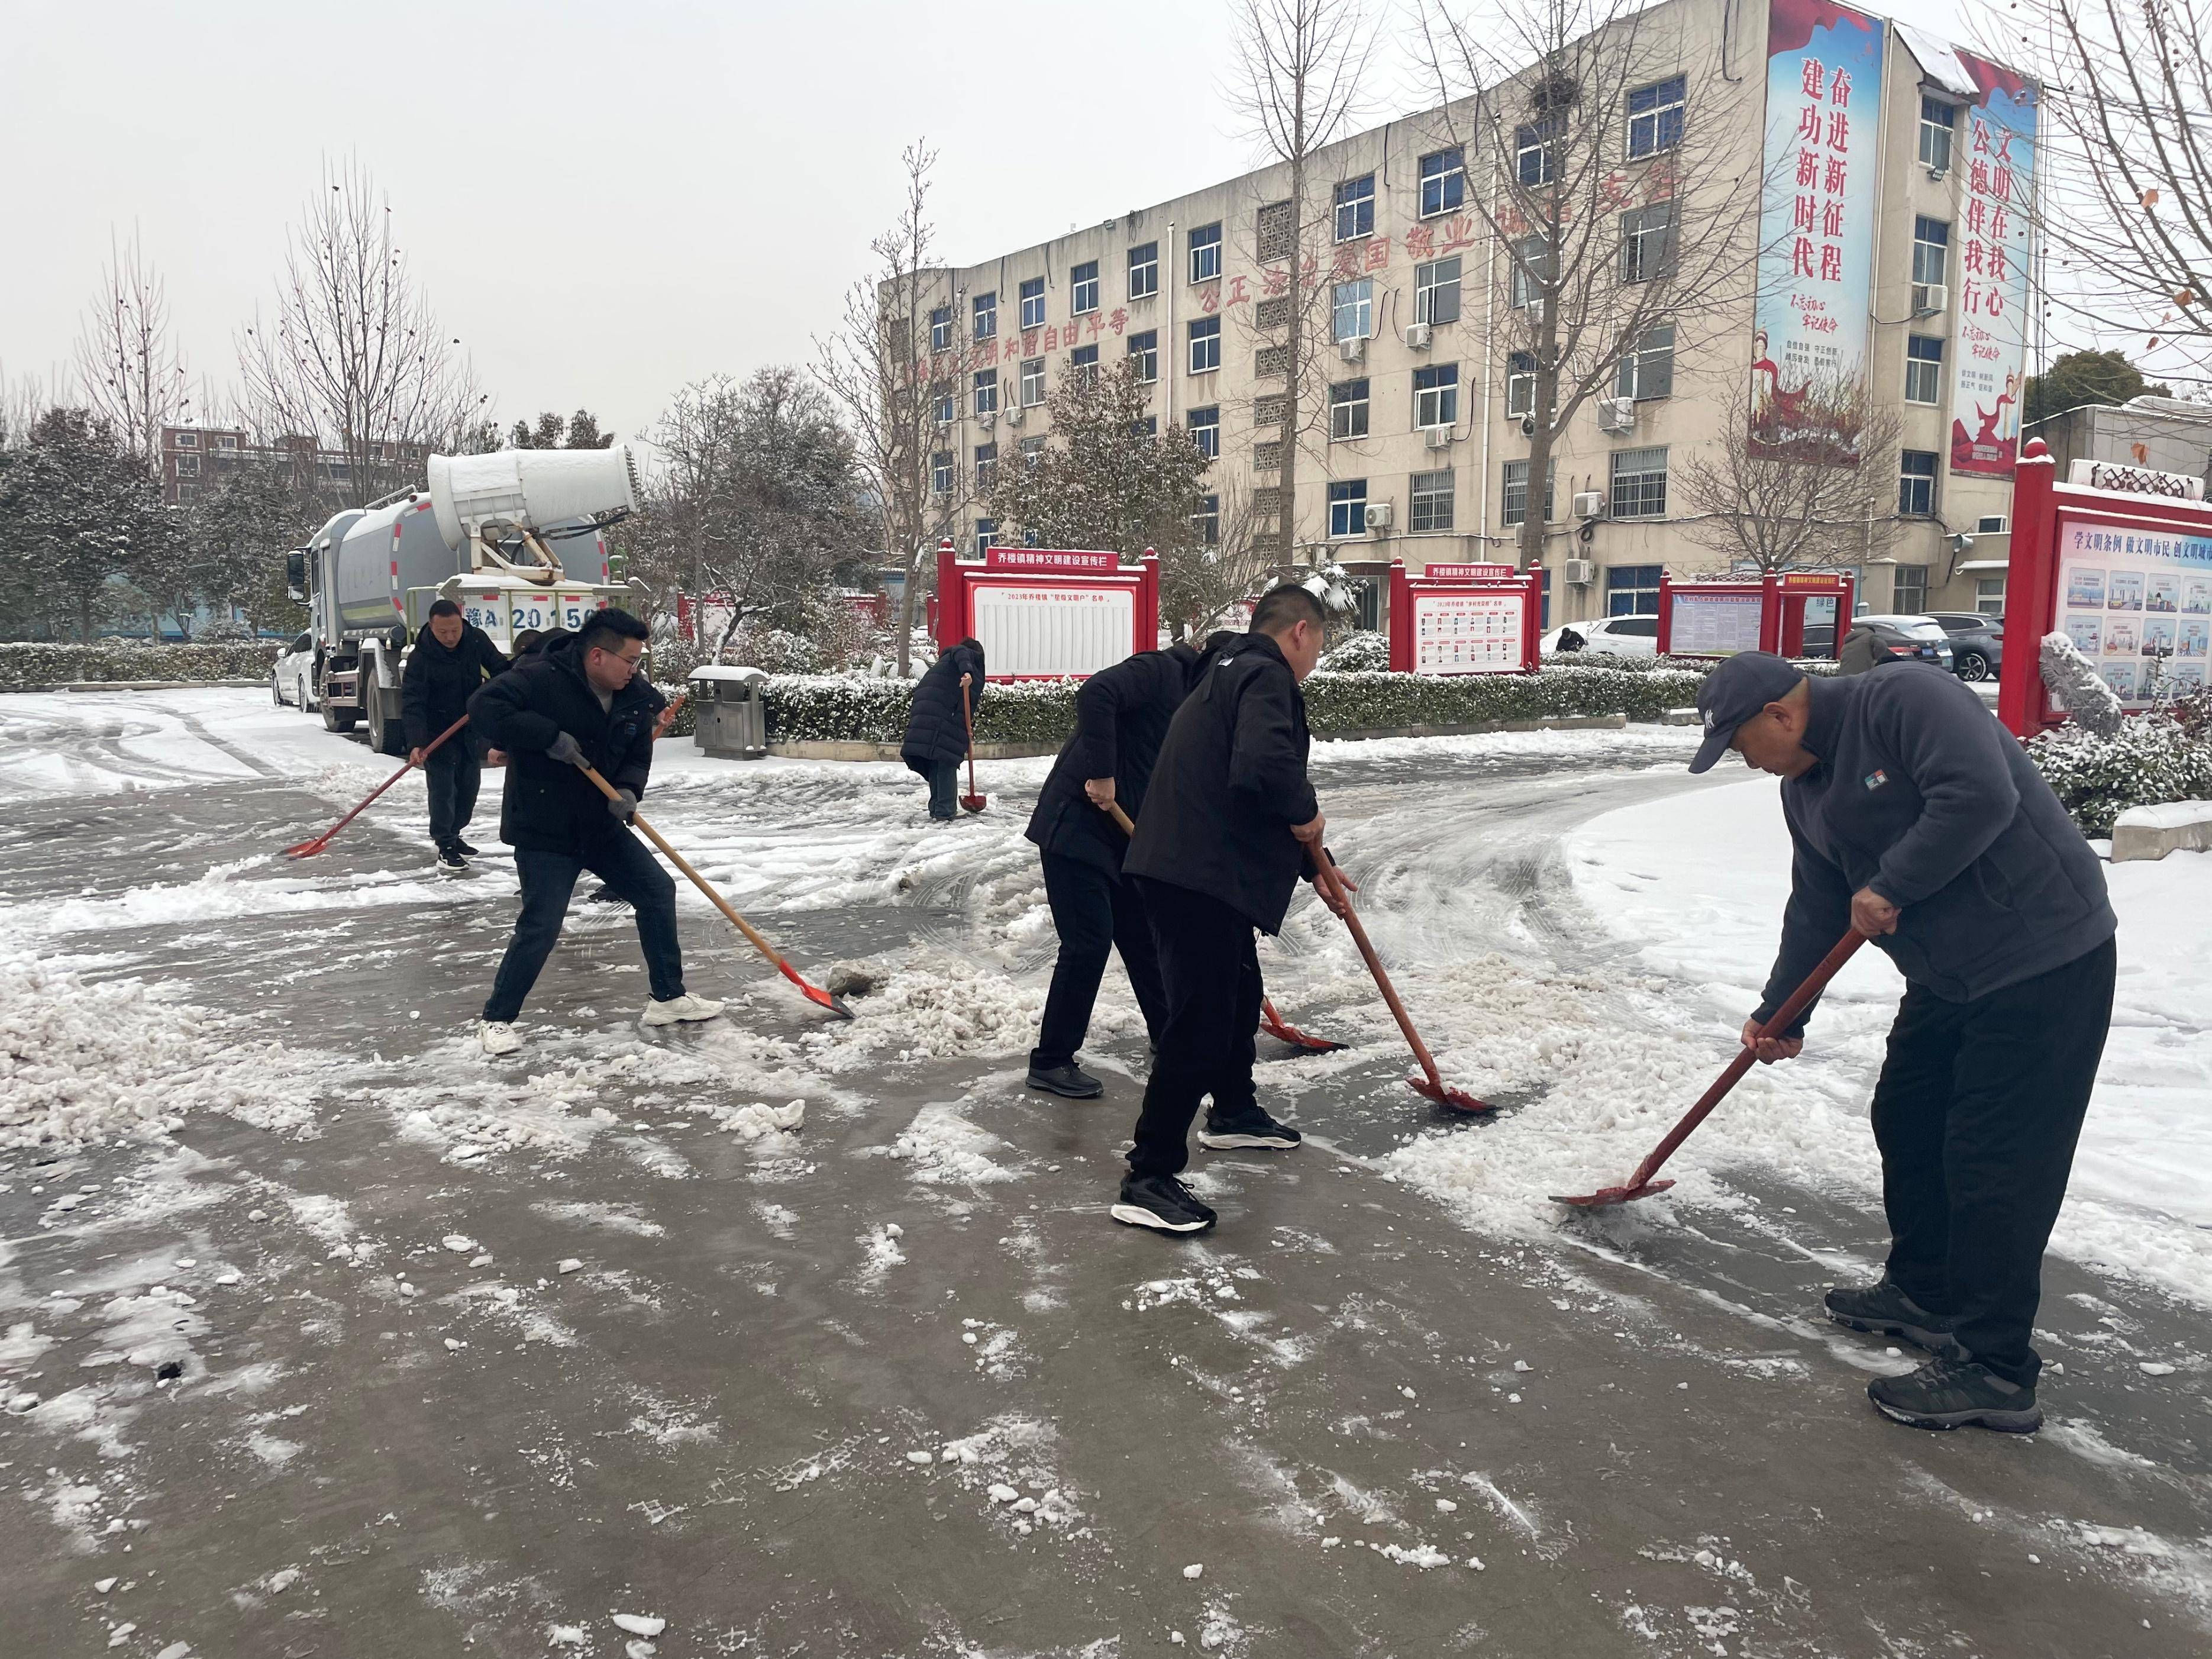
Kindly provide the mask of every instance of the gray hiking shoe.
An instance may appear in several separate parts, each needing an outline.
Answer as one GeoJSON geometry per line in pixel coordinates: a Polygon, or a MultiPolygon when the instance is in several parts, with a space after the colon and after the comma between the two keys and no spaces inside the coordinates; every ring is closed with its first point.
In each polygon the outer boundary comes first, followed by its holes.
{"type": "Polygon", "coordinates": [[[1834,1322],[1860,1332],[1899,1337],[1926,1352],[1942,1356],[1963,1357],[1963,1352],[1950,1334],[1950,1319],[1925,1310],[1886,1277],[1870,1286],[1830,1289],[1824,1297],[1825,1310],[1834,1322]]]}
{"type": "Polygon", "coordinates": [[[2003,1432],[2028,1433],[2040,1428],[2043,1419],[2033,1389],[2007,1382],[1972,1360],[1939,1357],[1905,1376],[1876,1379],[1869,1384],[1868,1395],[1878,1409],[1895,1421],[1923,1429],[1948,1430],[1964,1426],[1979,1426],[2003,1432]]]}

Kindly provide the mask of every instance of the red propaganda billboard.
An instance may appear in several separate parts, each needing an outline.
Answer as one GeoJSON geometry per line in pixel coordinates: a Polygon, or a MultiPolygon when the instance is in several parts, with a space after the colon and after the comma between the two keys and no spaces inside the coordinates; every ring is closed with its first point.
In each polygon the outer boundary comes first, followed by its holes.
{"type": "Polygon", "coordinates": [[[1952,167],[1965,176],[1956,230],[1955,314],[1950,466],[1954,473],[2008,477],[2017,459],[2029,300],[2028,273],[2038,89],[2016,74],[1962,50],[1954,54],[1979,88],[1955,140],[1952,167]]]}
{"type": "Polygon", "coordinates": [[[1541,571],[1522,575],[1509,566],[1430,565],[1421,575],[1409,575],[1401,560],[1392,562],[1387,624],[1391,671],[1440,676],[1532,672],[1537,666],[1541,608],[1541,571]],[[1504,577],[1456,574],[1462,571],[1504,571],[1504,577]]]}
{"type": "Polygon", "coordinates": [[[981,643],[993,681],[1086,676],[1157,645],[1158,627],[1158,560],[1150,550],[1135,564],[1125,564],[1111,551],[988,547],[981,560],[961,560],[948,539],[939,544],[933,634],[941,648],[972,635],[981,643]]]}
{"type": "Polygon", "coordinates": [[[1841,621],[1851,614],[1856,583],[1848,573],[1804,571],[1679,581],[1662,570],[1660,585],[1657,649],[1661,655],[1715,659],[1747,651],[1764,651],[1791,658],[1834,658],[1840,644],[1841,621]]]}

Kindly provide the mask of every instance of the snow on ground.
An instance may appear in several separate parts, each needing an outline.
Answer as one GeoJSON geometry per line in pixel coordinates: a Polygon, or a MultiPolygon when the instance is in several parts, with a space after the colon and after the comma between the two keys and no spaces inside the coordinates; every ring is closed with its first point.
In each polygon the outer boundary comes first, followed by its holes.
{"type": "MultiPolygon", "coordinates": [[[[2201,1304],[2212,1304],[2212,854],[2185,853],[2106,868],[2119,922],[2120,969],[2113,1024],[2054,1246],[2075,1258],[2142,1275],[2201,1304]]],[[[1773,781],[1762,779],[1625,808],[1593,819],[1568,840],[1576,886],[1605,929],[1635,944],[1640,964],[1689,983],[1677,996],[1686,1028],[1668,1036],[1653,1055],[1694,1057],[1670,1098],[1684,1109],[1728,1055],[1727,1041],[1754,1005],[1771,963],[1789,885],[1790,845],[1773,781]]],[[[1879,1172],[1863,1115],[1903,980],[1884,955],[1863,949],[1835,982],[1814,1018],[1803,1060],[1756,1070],[1669,1166],[1701,1174],[1696,1197],[1713,1171],[1749,1158],[1795,1179],[1842,1182],[1875,1196],[1879,1172]]],[[[1641,1070],[1632,1052],[1621,1052],[1624,1073],[1641,1070]]],[[[1643,1079],[1623,1077],[1628,1091],[1641,1096],[1643,1079]]]]}

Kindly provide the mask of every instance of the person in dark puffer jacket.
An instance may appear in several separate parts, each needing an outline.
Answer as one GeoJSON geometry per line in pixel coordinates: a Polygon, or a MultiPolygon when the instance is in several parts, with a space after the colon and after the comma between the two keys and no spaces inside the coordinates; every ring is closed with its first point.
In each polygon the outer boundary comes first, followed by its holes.
{"type": "Polygon", "coordinates": [[[432,841],[442,870],[465,872],[467,857],[477,851],[461,837],[472,816],[480,785],[481,734],[464,729],[426,755],[429,744],[466,713],[470,700],[485,680],[506,672],[510,663],[483,630],[467,623],[458,604],[442,598],[432,605],[427,622],[408,657],[402,680],[402,714],[410,763],[425,771],[432,841]]]}
{"type": "Polygon", "coordinates": [[[944,651],[915,685],[900,753],[908,768],[928,781],[930,817],[944,823],[957,817],[957,769],[968,752],[968,719],[963,707],[962,689],[967,687],[969,713],[980,708],[986,689],[985,656],[980,642],[972,636],[944,651]]]}

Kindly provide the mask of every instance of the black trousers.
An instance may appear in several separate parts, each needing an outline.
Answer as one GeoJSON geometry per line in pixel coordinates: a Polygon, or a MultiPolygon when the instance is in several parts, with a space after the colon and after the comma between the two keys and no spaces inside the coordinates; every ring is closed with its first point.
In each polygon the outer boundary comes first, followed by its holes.
{"type": "Polygon", "coordinates": [[[481,1017],[488,1022],[514,1022],[561,933],[566,909],[579,873],[587,868],[633,906],[653,1000],[665,1001],[684,994],[672,879],[635,836],[625,827],[594,843],[584,857],[517,847],[514,856],[521,886],[521,911],[481,1017]]]}
{"type": "Polygon", "coordinates": [[[1957,1339],[1976,1360],[2005,1380],[2032,1387],[2041,1363],[2030,1341],[2039,1297],[2041,1259],[2066,1189],[2075,1149],[2110,1024],[2117,952],[2111,939],[2072,963],[1967,1003],[1948,1002],[1917,987],[1908,988],[1888,1040],[1887,1057],[1872,1102],[1872,1124],[1882,1159],[1885,1206],[1893,1237],[1888,1277],[1923,1307],[1955,1320],[1957,1339]]]}
{"type": "Polygon", "coordinates": [[[1152,1040],[1158,1044],[1165,1024],[1167,1001],[1144,902],[1129,879],[1117,879],[1103,868],[1065,854],[1044,851],[1042,860],[1048,899],[1060,944],[1042,1019],[1038,1041],[1029,1059],[1032,1068],[1048,1069],[1070,1064],[1082,1046],[1110,950],[1118,949],[1152,1040]]]}
{"type": "Polygon", "coordinates": [[[472,817],[479,791],[481,768],[465,732],[457,735],[428,757],[423,764],[428,794],[431,838],[434,847],[442,848],[459,836],[472,817]]]}
{"type": "Polygon", "coordinates": [[[1230,907],[1204,894],[1141,878],[1125,877],[1137,887],[1153,933],[1167,1007],[1128,1161],[1133,1175],[1175,1175],[1188,1164],[1188,1135],[1203,1097],[1212,1097],[1211,1119],[1236,1118],[1257,1104],[1254,1083],[1255,1034],[1263,994],[1253,923],[1230,907]]]}
{"type": "Polygon", "coordinates": [[[957,782],[960,763],[955,761],[932,761],[927,775],[929,789],[929,813],[932,817],[942,821],[951,820],[957,815],[957,782]]]}

